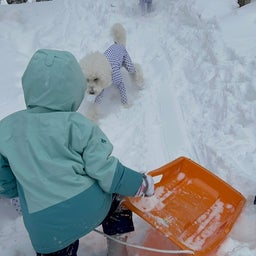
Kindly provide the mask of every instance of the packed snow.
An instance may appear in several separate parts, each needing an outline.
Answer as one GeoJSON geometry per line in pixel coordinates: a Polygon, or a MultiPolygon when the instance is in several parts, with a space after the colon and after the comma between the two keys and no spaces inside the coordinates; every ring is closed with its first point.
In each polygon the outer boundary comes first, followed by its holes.
{"type": "MultiPolygon", "coordinates": [[[[113,23],[120,22],[127,29],[127,49],[133,61],[141,64],[144,74],[145,83],[143,91],[135,88],[124,71],[130,108],[122,108],[118,93],[110,89],[103,102],[103,111],[98,121],[99,125],[114,145],[113,154],[119,158],[123,164],[140,172],[153,170],[181,156],[186,156],[214,173],[244,195],[248,200],[239,218],[216,254],[218,256],[256,256],[256,207],[250,199],[256,194],[256,128],[256,0],[240,8],[236,0],[217,0],[213,1],[197,0],[169,0],[153,1],[153,11],[142,17],[137,0],[124,1],[120,0],[78,0],[74,1],[62,0],[55,0],[36,3],[31,0],[24,4],[0,5],[0,71],[1,105],[0,119],[14,112],[25,108],[21,82],[21,77],[30,58],[37,49],[42,48],[65,50],[72,52],[78,60],[88,53],[94,51],[104,52],[112,43],[109,31],[113,23]]],[[[8,200],[0,198],[0,255],[13,256],[31,256],[35,254],[22,221],[22,216],[18,216],[8,200]]],[[[80,239],[79,256],[106,256],[106,245],[105,238],[97,233],[93,232],[80,239]]],[[[139,217],[135,216],[135,223],[141,226],[139,217]]],[[[78,111],[85,113],[86,103],[78,111]]]]}

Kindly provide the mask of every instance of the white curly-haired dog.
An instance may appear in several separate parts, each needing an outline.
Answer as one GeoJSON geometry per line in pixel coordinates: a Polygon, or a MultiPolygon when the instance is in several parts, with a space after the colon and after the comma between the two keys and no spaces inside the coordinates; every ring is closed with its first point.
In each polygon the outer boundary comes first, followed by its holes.
{"type": "MultiPolygon", "coordinates": [[[[121,68],[124,67],[128,71],[131,76],[133,82],[137,84],[141,88],[143,85],[143,77],[142,70],[139,64],[133,63],[125,47],[126,43],[126,31],[122,25],[117,23],[112,26],[111,30],[111,34],[114,42],[104,53],[96,52],[91,53],[86,56],[80,60],[80,65],[84,73],[87,80],[87,93],[90,95],[94,95],[95,99],[94,103],[100,103],[102,99],[104,94],[104,90],[112,85],[116,87],[119,91],[121,99],[121,103],[125,106],[128,106],[128,102],[126,90],[121,72],[121,68]]],[[[89,115],[93,119],[95,119],[95,115],[97,115],[95,106],[91,108],[89,115]]]]}

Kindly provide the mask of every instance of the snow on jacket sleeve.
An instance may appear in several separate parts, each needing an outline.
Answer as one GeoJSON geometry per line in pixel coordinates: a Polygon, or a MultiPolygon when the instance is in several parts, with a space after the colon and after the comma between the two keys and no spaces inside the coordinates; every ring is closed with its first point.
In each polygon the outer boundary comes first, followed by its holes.
{"type": "Polygon", "coordinates": [[[142,182],[142,174],[125,167],[120,163],[118,159],[111,155],[113,147],[108,139],[99,127],[95,126],[92,131],[90,138],[87,145],[84,150],[83,155],[85,166],[85,171],[87,175],[97,180],[100,186],[105,192],[110,193],[118,193],[124,195],[135,195],[138,189],[142,182]]]}
{"type": "Polygon", "coordinates": [[[0,195],[10,198],[16,197],[18,196],[16,183],[16,179],[12,172],[8,162],[1,154],[0,156],[0,195]]]}

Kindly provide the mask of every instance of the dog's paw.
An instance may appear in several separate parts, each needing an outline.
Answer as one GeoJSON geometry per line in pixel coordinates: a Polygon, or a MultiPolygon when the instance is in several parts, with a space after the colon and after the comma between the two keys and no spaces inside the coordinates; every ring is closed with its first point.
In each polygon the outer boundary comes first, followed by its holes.
{"type": "Polygon", "coordinates": [[[91,115],[87,113],[86,114],[85,116],[93,122],[96,123],[98,123],[99,119],[98,115],[93,114],[95,115],[91,115]]]}
{"type": "Polygon", "coordinates": [[[133,105],[130,103],[125,103],[127,104],[123,104],[123,107],[127,109],[128,109],[133,105]]]}

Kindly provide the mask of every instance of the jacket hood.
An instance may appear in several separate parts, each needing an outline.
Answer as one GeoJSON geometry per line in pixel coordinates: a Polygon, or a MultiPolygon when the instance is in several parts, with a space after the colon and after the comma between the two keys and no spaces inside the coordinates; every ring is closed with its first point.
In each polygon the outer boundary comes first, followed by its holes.
{"type": "Polygon", "coordinates": [[[83,99],[86,88],[86,80],[78,62],[72,54],[66,51],[51,50],[45,49],[39,49],[32,57],[22,77],[22,85],[24,93],[25,102],[28,109],[40,107],[55,111],[76,111],[79,107],[83,99]]]}

